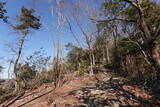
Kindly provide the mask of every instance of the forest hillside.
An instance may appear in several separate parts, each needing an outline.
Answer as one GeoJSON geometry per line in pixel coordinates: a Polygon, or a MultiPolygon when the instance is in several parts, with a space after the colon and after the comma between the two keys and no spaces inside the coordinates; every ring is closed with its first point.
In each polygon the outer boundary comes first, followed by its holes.
{"type": "Polygon", "coordinates": [[[0,75],[0,107],[160,107],[160,34],[160,4],[159,0],[42,0],[28,0],[20,1],[16,0],[10,1],[4,0],[0,2],[0,17],[1,21],[0,26],[1,37],[0,42],[0,75]]]}

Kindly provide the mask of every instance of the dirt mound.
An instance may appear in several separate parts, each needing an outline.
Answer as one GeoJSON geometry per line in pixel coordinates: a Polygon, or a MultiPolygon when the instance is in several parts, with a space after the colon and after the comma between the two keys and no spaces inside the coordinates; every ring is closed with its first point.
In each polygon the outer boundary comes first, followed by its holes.
{"type": "MultiPolygon", "coordinates": [[[[160,102],[155,97],[150,95],[142,90],[138,87],[137,86],[125,85],[125,79],[123,78],[117,77],[110,74],[100,73],[99,73],[95,75],[97,76],[92,76],[86,75],[81,77],[77,77],[66,82],[65,83],[64,85],[59,88],[55,89],[53,84],[46,84],[32,91],[27,92],[8,107],[160,107],[160,102]],[[124,81],[124,82],[120,82],[120,81],[124,81]]],[[[5,104],[4,103],[0,105],[0,106],[5,105],[7,103],[5,101],[5,104]]]]}

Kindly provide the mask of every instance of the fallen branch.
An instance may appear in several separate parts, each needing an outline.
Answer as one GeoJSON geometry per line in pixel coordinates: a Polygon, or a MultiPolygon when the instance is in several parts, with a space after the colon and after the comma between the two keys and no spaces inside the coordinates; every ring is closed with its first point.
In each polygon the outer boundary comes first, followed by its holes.
{"type": "Polygon", "coordinates": [[[45,93],[34,98],[16,107],[22,107],[27,104],[39,98],[52,92],[55,88],[45,93]]]}
{"type": "Polygon", "coordinates": [[[11,105],[12,104],[22,96],[26,93],[24,92],[21,93],[17,96],[11,100],[6,104],[2,105],[2,107],[7,107],[11,105]]]}

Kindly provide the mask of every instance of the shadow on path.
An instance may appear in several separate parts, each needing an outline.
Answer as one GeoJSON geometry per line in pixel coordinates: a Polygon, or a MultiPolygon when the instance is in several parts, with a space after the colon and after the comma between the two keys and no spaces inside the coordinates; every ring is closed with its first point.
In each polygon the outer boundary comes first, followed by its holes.
{"type": "Polygon", "coordinates": [[[83,95],[78,99],[87,106],[78,106],[81,107],[160,107],[160,102],[157,101],[152,97],[141,90],[139,89],[133,88],[133,87],[128,85],[128,86],[123,84],[119,84],[119,81],[110,80],[106,81],[98,81],[95,87],[85,88],[82,89],[83,95]]]}

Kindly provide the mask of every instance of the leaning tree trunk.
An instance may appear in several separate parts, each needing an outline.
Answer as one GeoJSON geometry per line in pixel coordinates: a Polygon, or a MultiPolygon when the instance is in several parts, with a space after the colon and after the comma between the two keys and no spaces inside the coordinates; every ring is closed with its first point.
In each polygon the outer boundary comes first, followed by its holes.
{"type": "Polygon", "coordinates": [[[17,66],[19,61],[22,51],[24,43],[24,42],[26,35],[27,34],[23,35],[20,37],[19,47],[16,59],[15,59],[13,71],[15,75],[16,78],[15,83],[15,92],[19,91],[20,87],[18,76],[17,69],[18,71],[17,66]]]}
{"type": "Polygon", "coordinates": [[[17,71],[17,65],[21,55],[24,42],[24,38],[23,37],[20,41],[20,47],[19,48],[17,57],[14,64],[14,67],[13,71],[14,71],[16,78],[18,76],[17,71]]]}
{"type": "Polygon", "coordinates": [[[160,70],[160,60],[159,45],[155,42],[151,42],[153,43],[147,44],[149,45],[148,48],[149,48],[148,52],[147,59],[149,62],[151,66],[153,71],[152,74],[152,80],[156,80],[159,76],[160,72],[159,74],[160,70]]]}
{"type": "Polygon", "coordinates": [[[159,72],[160,70],[160,59],[159,46],[157,43],[153,43],[151,50],[152,60],[153,60],[152,63],[153,61],[153,66],[154,66],[157,72],[159,72]]]}

